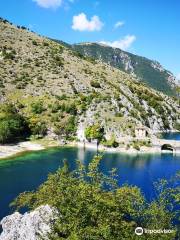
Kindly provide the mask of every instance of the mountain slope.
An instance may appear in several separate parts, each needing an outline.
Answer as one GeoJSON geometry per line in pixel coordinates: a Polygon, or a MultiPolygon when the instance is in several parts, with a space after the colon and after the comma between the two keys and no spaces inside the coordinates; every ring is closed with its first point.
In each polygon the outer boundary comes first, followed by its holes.
{"type": "Polygon", "coordinates": [[[150,60],[146,58],[135,55],[121,50],[122,49],[114,48],[105,45],[94,43],[84,43],[80,44],[76,44],[72,47],[83,55],[93,57],[109,64],[112,66],[131,74],[137,77],[140,81],[144,82],[151,87],[166,94],[170,95],[174,95],[175,91],[174,92],[175,84],[175,78],[172,73],[164,69],[158,62],[150,60]]]}
{"type": "Polygon", "coordinates": [[[68,138],[79,138],[83,134],[87,126],[98,123],[103,127],[107,138],[113,136],[117,139],[123,136],[133,136],[135,131],[135,127],[140,124],[152,130],[176,129],[179,125],[179,102],[174,97],[174,99],[143,85],[135,77],[101,62],[96,61],[88,57],[87,58],[69,48],[64,46],[49,39],[28,31],[23,28],[15,26],[1,19],[0,26],[0,120],[4,113],[1,113],[5,103],[9,103],[13,104],[19,113],[24,116],[33,135],[47,134],[54,137],[61,136],[68,138]]]}

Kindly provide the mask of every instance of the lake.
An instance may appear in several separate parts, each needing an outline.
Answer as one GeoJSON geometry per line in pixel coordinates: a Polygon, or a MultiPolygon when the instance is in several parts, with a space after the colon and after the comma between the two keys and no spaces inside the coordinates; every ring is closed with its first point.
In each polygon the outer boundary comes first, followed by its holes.
{"type": "MultiPolygon", "coordinates": [[[[50,172],[55,172],[63,163],[63,159],[67,159],[69,161],[71,169],[76,168],[76,159],[80,159],[86,166],[96,153],[94,150],[88,150],[84,151],[84,149],[72,147],[64,147],[60,148],[54,148],[36,152],[27,153],[17,157],[6,160],[0,160],[0,219],[9,214],[12,213],[12,209],[9,208],[9,204],[18,194],[22,192],[36,189],[40,184],[46,180],[47,176],[50,172]]],[[[148,154],[132,155],[116,153],[104,153],[100,168],[104,173],[108,173],[112,168],[116,168],[119,176],[118,181],[120,185],[127,182],[127,183],[139,186],[148,199],[152,199],[155,195],[153,186],[153,182],[160,178],[164,178],[168,179],[180,170],[180,155],[175,156],[171,153],[157,154],[148,154]]]]}
{"type": "Polygon", "coordinates": [[[161,138],[166,139],[172,140],[176,140],[180,141],[180,133],[178,132],[169,132],[165,133],[161,133],[160,136],[161,138]]]}

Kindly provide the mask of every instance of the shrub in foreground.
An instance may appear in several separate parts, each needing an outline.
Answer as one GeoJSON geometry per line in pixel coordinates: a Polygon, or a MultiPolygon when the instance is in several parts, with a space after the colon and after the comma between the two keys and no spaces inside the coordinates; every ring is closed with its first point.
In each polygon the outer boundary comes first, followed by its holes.
{"type": "Polygon", "coordinates": [[[27,207],[32,210],[43,204],[48,204],[56,207],[59,211],[59,215],[57,221],[55,222],[53,231],[49,239],[57,240],[58,239],[81,240],[130,240],[139,239],[139,236],[135,235],[134,231],[137,226],[141,226],[148,229],[172,229],[175,231],[170,234],[163,234],[159,235],[147,234],[140,236],[142,240],[149,239],[173,240],[178,234],[176,225],[172,225],[173,220],[177,217],[178,212],[176,210],[180,194],[180,190],[177,184],[180,177],[180,173],[174,180],[174,185],[172,189],[167,181],[160,181],[157,185],[158,198],[149,203],[144,197],[138,187],[125,185],[118,187],[115,180],[115,169],[110,172],[109,177],[102,174],[98,169],[99,164],[101,157],[96,156],[89,165],[87,170],[83,165],[78,162],[77,170],[71,172],[66,161],[64,167],[60,169],[54,174],[50,174],[47,181],[39,187],[37,191],[33,192],[26,192],[21,194],[13,203],[18,208],[27,207]]]}

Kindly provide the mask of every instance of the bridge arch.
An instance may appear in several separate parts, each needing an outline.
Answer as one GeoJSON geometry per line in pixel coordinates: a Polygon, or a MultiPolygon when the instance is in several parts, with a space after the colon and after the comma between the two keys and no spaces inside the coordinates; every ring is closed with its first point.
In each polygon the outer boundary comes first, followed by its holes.
{"type": "Polygon", "coordinates": [[[170,144],[163,144],[161,147],[161,151],[165,150],[166,151],[171,151],[171,152],[175,151],[174,147],[170,144]]]}

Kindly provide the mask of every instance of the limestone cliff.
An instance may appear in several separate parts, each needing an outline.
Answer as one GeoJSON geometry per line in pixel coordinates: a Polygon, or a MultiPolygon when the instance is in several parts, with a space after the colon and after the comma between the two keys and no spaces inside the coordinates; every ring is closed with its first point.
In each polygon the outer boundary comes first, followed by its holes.
{"type": "Polygon", "coordinates": [[[33,211],[23,214],[21,214],[17,212],[2,219],[1,223],[3,231],[0,236],[0,240],[38,240],[43,238],[44,240],[48,239],[48,234],[49,232],[50,234],[52,225],[56,218],[56,210],[52,208],[48,205],[44,205],[39,207],[33,211]]]}

